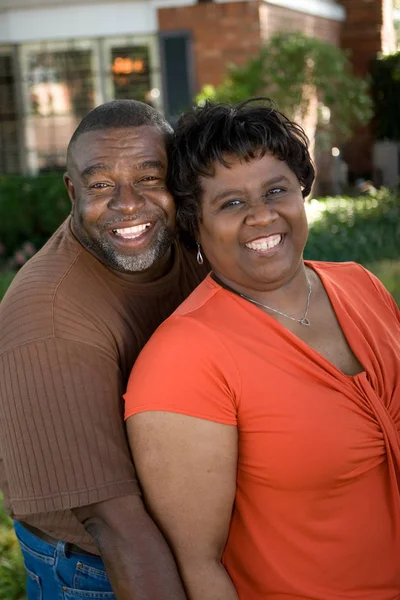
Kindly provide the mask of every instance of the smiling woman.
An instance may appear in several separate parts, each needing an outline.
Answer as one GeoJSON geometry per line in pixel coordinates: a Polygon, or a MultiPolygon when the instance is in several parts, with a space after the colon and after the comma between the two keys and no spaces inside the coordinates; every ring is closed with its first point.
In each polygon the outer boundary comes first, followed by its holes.
{"type": "Polygon", "coordinates": [[[302,192],[298,179],[286,163],[272,155],[262,153],[247,162],[236,156],[224,155],[225,165],[218,163],[214,166],[212,177],[202,176],[199,180],[203,191],[201,220],[199,221],[198,238],[205,253],[213,266],[214,272],[226,285],[231,286],[235,282],[237,290],[246,295],[261,287],[275,289],[293,279],[295,271],[299,269],[301,256],[307,239],[307,223],[302,192]]]}
{"type": "Polygon", "coordinates": [[[400,314],[390,294],[373,275],[356,263],[327,263],[302,260],[308,231],[303,198],[309,193],[314,175],[303,131],[262,99],[234,106],[209,103],[185,114],[177,125],[169,185],[178,205],[178,221],[197,241],[199,261],[204,251],[213,269],[210,275],[157,331],[135,363],[125,397],[128,434],[148,507],[174,550],[191,600],[278,600],[337,600],[341,598],[392,600],[400,595],[399,553],[400,477],[400,314]]]}

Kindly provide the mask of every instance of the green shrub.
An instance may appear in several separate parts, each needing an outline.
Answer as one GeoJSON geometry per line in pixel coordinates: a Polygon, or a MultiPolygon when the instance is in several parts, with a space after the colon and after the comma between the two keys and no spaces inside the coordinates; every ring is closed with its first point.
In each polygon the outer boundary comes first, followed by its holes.
{"type": "Polygon", "coordinates": [[[350,60],[345,52],[332,43],[296,31],[276,33],[262,46],[257,54],[251,57],[242,65],[229,64],[225,80],[219,86],[205,85],[195,100],[200,106],[208,99],[223,102],[233,103],[253,97],[266,96],[272,98],[279,109],[292,119],[304,124],[304,117],[309,114],[310,102],[316,92],[319,102],[329,109],[329,119],[320,115],[320,123],[326,136],[341,140],[348,138],[354,130],[354,126],[368,123],[372,116],[372,103],[369,93],[368,81],[353,74],[350,60]]]}
{"type": "Polygon", "coordinates": [[[70,212],[71,207],[69,199],[63,184],[62,175],[58,173],[51,173],[36,177],[14,176],[8,176],[0,177],[0,253],[3,261],[12,258],[16,253],[21,252],[20,260],[16,262],[16,266],[24,263],[22,259],[25,254],[26,259],[42,246],[70,212]]]}
{"type": "Polygon", "coordinates": [[[0,493],[0,600],[25,600],[25,590],[26,574],[24,569],[22,556],[12,526],[12,521],[7,515],[2,505],[2,498],[0,493]]]}
{"type": "Polygon", "coordinates": [[[5,293],[13,278],[15,274],[15,272],[11,271],[5,271],[4,273],[0,272],[0,300],[1,300],[5,293]]]}
{"type": "Polygon", "coordinates": [[[353,260],[365,265],[384,260],[400,260],[400,196],[383,189],[372,196],[363,196],[355,198],[331,198],[312,200],[308,203],[307,210],[311,221],[309,237],[305,252],[305,257],[310,259],[330,261],[346,261],[353,260]]]}
{"type": "Polygon", "coordinates": [[[366,265],[366,267],[380,279],[390,293],[391,293],[400,308],[400,260],[396,261],[382,261],[366,265]]]}

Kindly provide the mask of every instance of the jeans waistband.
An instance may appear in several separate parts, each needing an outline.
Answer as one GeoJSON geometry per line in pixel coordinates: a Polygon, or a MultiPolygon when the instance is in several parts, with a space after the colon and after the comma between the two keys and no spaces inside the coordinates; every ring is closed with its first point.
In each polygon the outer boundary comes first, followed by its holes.
{"type": "MultiPolygon", "coordinates": [[[[27,530],[30,534],[51,545],[55,547],[59,544],[59,540],[32,526],[24,522],[19,522],[22,527],[27,530]]],[[[67,543],[68,551],[73,553],[86,555],[89,556],[94,556],[98,558],[98,556],[83,549],[76,545],[72,543],[67,543]]]]}

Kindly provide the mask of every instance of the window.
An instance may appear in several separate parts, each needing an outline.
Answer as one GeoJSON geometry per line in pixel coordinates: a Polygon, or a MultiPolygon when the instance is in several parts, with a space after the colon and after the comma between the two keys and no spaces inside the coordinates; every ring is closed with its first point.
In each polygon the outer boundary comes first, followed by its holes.
{"type": "Polygon", "coordinates": [[[13,60],[12,49],[0,49],[0,173],[14,173],[20,171],[19,150],[19,132],[16,95],[15,96],[16,86],[15,75],[13,67],[13,60]]]}
{"type": "Polygon", "coordinates": [[[34,172],[58,168],[63,169],[65,165],[65,153],[68,142],[78,123],[87,112],[96,105],[95,56],[93,44],[77,42],[70,44],[54,43],[29,46],[24,46],[22,50],[22,61],[24,77],[23,87],[24,107],[25,143],[29,168],[34,172]]]}
{"type": "Polygon", "coordinates": [[[119,99],[131,98],[145,102],[150,99],[149,94],[151,88],[150,77],[149,52],[147,46],[125,46],[127,47],[112,48],[111,53],[111,68],[113,76],[114,98],[119,99]]]}
{"type": "Polygon", "coordinates": [[[95,40],[74,40],[62,42],[57,41],[22,45],[19,54],[22,79],[18,83],[22,91],[23,114],[18,116],[24,136],[25,160],[28,171],[32,173],[65,168],[65,158],[67,145],[78,123],[90,109],[108,100],[132,98],[152,104],[157,109],[161,108],[161,88],[157,36],[125,36],[95,40]]]}

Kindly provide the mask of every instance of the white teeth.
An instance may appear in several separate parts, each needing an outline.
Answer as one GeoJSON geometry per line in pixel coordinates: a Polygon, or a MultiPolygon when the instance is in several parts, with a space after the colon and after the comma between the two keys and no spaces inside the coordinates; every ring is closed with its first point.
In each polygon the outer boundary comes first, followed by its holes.
{"type": "Polygon", "coordinates": [[[263,238],[258,239],[252,242],[247,243],[246,246],[247,248],[258,251],[264,251],[269,250],[275,247],[280,243],[282,239],[282,234],[277,234],[279,235],[274,235],[263,238]]]}
{"type": "Polygon", "coordinates": [[[132,239],[142,234],[147,228],[151,226],[151,223],[147,223],[136,226],[118,229],[113,229],[113,233],[126,239],[132,239]]]}

